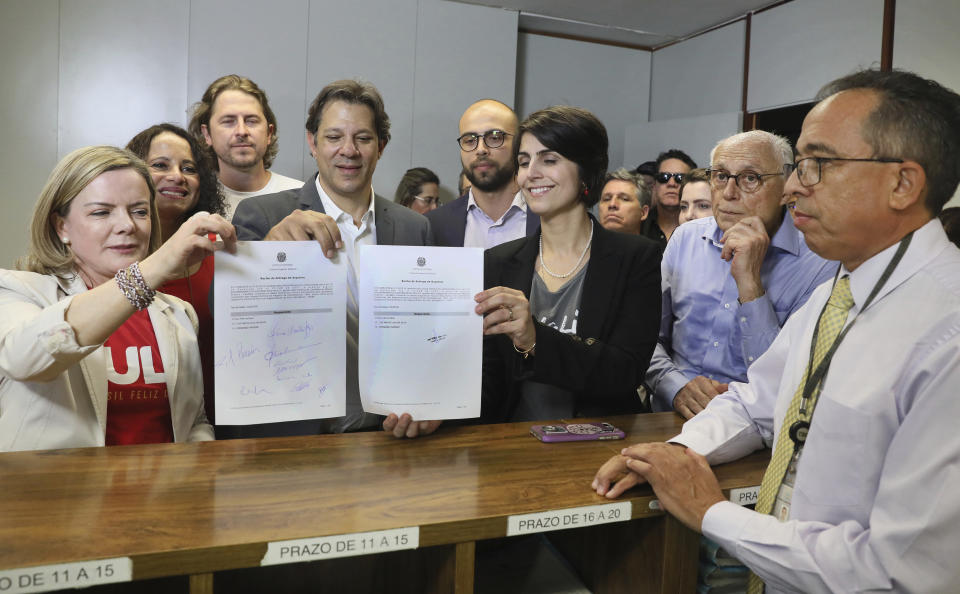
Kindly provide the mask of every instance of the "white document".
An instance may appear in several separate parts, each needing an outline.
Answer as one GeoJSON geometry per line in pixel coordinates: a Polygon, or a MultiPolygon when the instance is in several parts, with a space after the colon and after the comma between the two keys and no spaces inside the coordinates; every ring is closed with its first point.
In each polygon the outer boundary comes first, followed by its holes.
{"type": "Polygon", "coordinates": [[[346,276],[345,257],[330,261],[322,253],[320,243],[312,241],[292,242],[238,242],[237,255],[216,251],[214,287],[216,419],[218,423],[244,425],[343,416],[345,412],[346,276]]]}
{"type": "Polygon", "coordinates": [[[474,296],[483,290],[483,250],[478,248],[391,246],[361,246],[358,280],[360,321],[359,338],[359,388],[364,411],[378,414],[409,413],[416,420],[433,420],[477,417],[480,413],[482,354],[482,317],[475,313],[474,296]]]}

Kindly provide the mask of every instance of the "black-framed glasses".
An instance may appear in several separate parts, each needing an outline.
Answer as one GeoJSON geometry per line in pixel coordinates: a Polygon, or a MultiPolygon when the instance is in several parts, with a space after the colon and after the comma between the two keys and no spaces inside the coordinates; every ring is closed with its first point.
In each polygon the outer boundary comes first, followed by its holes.
{"type": "Polygon", "coordinates": [[[821,181],[822,165],[825,162],[834,161],[857,162],[896,163],[903,163],[903,159],[893,158],[852,158],[830,157],[806,157],[796,161],[793,166],[797,174],[799,183],[805,187],[810,187],[815,185],[821,181]]]}
{"type": "Polygon", "coordinates": [[[733,179],[737,187],[744,192],[751,193],[756,192],[762,185],[765,177],[788,175],[791,169],[791,165],[787,164],[782,172],[768,173],[761,173],[748,170],[739,173],[735,175],[723,169],[707,169],[707,174],[714,189],[721,190],[725,188],[729,180],[733,179]]]}
{"type": "Polygon", "coordinates": [[[668,183],[669,179],[672,177],[677,184],[681,184],[686,177],[687,174],[681,173],[677,173],[661,172],[654,175],[656,183],[664,184],[668,183]]]}
{"type": "Polygon", "coordinates": [[[464,151],[469,152],[477,149],[481,137],[486,148],[497,148],[503,145],[507,136],[512,135],[502,130],[494,129],[480,134],[469,132],[464,134],[457,138],[458,143],[464,151]]]}

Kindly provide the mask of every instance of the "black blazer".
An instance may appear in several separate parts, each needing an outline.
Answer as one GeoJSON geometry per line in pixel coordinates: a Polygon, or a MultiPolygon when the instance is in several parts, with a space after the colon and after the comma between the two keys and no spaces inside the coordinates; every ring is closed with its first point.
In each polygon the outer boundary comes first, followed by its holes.
{"type": "MultiPolygon", "coordinates": [[[[565,334],[536,321],[536,353],[526,359],[516,352],[509,337],[498,335],[485,337],[481,422],[507,422],[520,401],[522,380],[533,380],[568,389],[575,393],[575,416],[580,417],[642,412],[637,390],[642,383],[658,338],[661,308],[661,283],[660,266],[662,247],[651,239],[605,230],[593,217],[594,236],[583,288],[576,334],[565,334]]],[[[506,243],[485,251],[485,287],[504,286],[520,290],[529,298],[539,246],[538,234],[506,243]]]]}
{"type": "MultiPolygon", "coordinates": [[[[468,193],[459,198],[425,214],[430,222],[433,235],[433,245],[451,247],[463,247],[467,215],[468,193]]],[[[528,208],[526,214],[526,236],[532,236],[539,227],[540,221],[539,217],[528,208]]]]}

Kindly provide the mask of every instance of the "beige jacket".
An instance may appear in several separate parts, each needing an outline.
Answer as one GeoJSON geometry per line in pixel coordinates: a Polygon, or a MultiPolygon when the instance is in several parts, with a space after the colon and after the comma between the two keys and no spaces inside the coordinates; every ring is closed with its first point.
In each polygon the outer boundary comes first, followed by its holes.
{"type": "MultiPolygon", "coordinates": [[[[104,446],[107,411],[107,370],[103,345],[79,346],[72,329],[65,320],[65,313],[74,295],[87,290],[79,278],[66,279],[29,272],[0,270],[0,451],[104,446]]],[[[191,305],[171,296],[159,294],[148,310],[156,336],[166,379],[176,442],[213,440],[213,430],[204,413],[202,375],[196,337],[197,319],[191,305]]]]}

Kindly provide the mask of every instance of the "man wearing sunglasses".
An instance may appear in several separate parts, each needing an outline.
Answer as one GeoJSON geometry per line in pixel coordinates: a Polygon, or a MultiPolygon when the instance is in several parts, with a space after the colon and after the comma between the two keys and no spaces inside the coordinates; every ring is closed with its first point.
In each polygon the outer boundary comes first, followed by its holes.
{"type": "Polygon", "coordinates": [[[937,216],[960,182],[960,96],[935,82],[904,71],[866,70],[829,82],[803,123],[793,170],[784,188],[793,219],[813,251],[839,263],[834,278],[817,289],[806,306],[795,314],[768,350],[749,370],[747,383],[735,383],[668,442],[634,445],[606,463],[597,476],[593,488],[611,498],[637,482],[649,481],[663,509],[720,544],[754,572],[747,592],[960,592],[960,496],[960,438],[955,424],[960,412],[960,251],[950,243],[937,216]],[[753,511],[726,500],[709,465],[735,460],[769,444],[774,449],[753,511]]]}
{"type": "Polygon", "coordinates": [[[513,151],[519,121],[514,111],[504,103],[491,99],[483,99],[469,106],[460,119],[457,141],[464,175],[470,183],[470,188],[461,197],[426,214],[431,223],[435,245],[455,247],[476,247],[489,248],[511,240],[533,234],[539,225],[539,217],[528,210],[515,179],[513,151]]]}
{"type": "Polygon", "coordinates": [[[643,234],[652,239],[665,243],[679,224],[679,210],[680,206],[679,189],[684,178],[689,171],[697,167],[695,161],[681,150],[671,149],[660,154],[656,161],[656,172],[653,177],[653,206],[643,228],[643,234]]]}
{"type": "Polygon", "coordinates": [[[767,349],[791,314],[802,306],[816,287],[833,274],[835,267],[809,250],[787,213],[782,201],[785,178],[794,157],[788,140],[763,131],[749,131],[721,140],[711,153],[711,167],[706,171],[711,187],[714,216],[687,222],[678,228],[666,246],[661,266],[663,294],[660,339],[646,376],[654,411],[674,410],[688,419],[704,409],[711,399],[726,390],[729,381],[745,381],[748,367],[767,349]]]}

